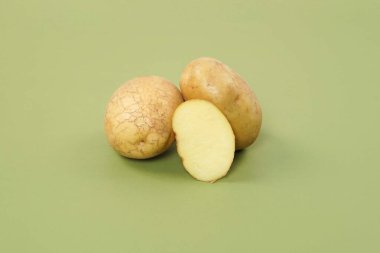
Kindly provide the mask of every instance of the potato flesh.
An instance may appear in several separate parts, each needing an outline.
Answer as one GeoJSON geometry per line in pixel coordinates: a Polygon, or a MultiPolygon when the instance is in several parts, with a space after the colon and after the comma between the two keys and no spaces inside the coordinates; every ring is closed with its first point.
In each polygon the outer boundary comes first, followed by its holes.
{"type": "Polygon", "coordinates": [[[183,162],[185,169],[195,178],[201,181],[212,182],[226,175],[233,161],[235,148],[235,138],[231,127],[224,115],[211,103],[203,100],[189,100],[178,107],[174,114],[173,121],[173,129],[176,135],[177,145],[177,150],[183,162]]]}

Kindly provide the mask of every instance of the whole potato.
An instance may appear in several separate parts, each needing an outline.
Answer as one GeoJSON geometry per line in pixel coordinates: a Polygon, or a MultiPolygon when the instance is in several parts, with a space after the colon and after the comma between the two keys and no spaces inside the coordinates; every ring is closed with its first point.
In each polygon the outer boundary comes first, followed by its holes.
{"type": "Polygon", "coordinates": [[[235,135],[235,149],[242,149],[252,144],[258,136],[261,127],[262,115],[260,106],[255,95],[245,80],[226,65],[216,59],[203,57],[195,60],[186,66],[181,76],[180,83],[180,88],[185,100],[194,99],[203,99],[213,103],[221,110],[228,120],[231,125],[235,135]]]}
{"type": "Polygon", "coordinates": [[[170,82],[158,76],[148,76],[133,79],[127,82],[119,88],[115,92],[108,103],[105,116],[105,131],[108,138],[109,142],[116,151],[122,155],[131,158],[140,159],[151,158],[167,150],[174,141],[174,134],[172,128],[172,117],[175,110],[183,101],[180,91],[170,82]]]}

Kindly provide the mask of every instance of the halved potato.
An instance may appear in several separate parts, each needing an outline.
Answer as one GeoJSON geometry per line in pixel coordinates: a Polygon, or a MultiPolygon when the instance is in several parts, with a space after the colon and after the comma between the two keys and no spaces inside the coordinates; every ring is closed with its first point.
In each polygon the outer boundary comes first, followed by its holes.
{"type": "Polygon", "coordinates": [[[195,178],[201,181],[212,182],[225,176],[230,168],[234,157],[235,147],[235,137],[232,129],[227,119],[219,109],[211,103],[204,100],[195,99],[186,101],[179,106],[174,113],[173,120],[173,127],[176,137],[178,154],[182,159],[183,164],[186,170],[195,178]]]}

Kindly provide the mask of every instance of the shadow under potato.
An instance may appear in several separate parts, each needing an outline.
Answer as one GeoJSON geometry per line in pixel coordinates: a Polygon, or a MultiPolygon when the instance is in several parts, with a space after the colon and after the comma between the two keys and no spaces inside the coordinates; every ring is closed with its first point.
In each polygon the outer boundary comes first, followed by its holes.
{"type": "Polygon", "coordinates": [[[248,182],[247,181],[255,183],[271,180],[277,180],[278,177],[286,177],[291,174],[300,169],[299,164],[298,165],[300,158],[296,157],[300,149],[304,149],[304,153],[308,153],[305,147],[300,147],[293,141],[264,130],[260,134],[256,142],[251,146],[243,150],[236,152],[233,164],[228,174],[227,175],[228,181],[233,182],[248,182]]]}
{"type": "MultiPolygon", "coordinates": [[[[291,158],[294,158],[294,143],[287,142],[281,138],[270,133],[263,131],[256,142],[251,146],[243,150],[236,151],[233,163],[227,175],[223,178],[219,179],[216,183],[220,183],[256,182],[268,180],[280,174],[287,173],[283,170],[294,170],[294,164],[289,162],[291,158]]],[[[155,177],[171,178],[187,180],[194,180],[184,168],[181,159],[177,153],[175,143],[167,151],[160,155],[152,158],[139,160],[135,159],[131,159],[121,156],[122,161],[127,164],[127,169],[134,169],[140,173],[153,175],[155,177]]]]}
{"type": "Polygon", "coordinates": [[[161,154],[155,157],[147,159],[131,159],[121,156],[119,157],[122,159],[129,165],[128,167],[135,168],[144,173],[154,174],[158,176],[163,175],[173,177],[180,177],[185,178],[189,176],[184,168],[182,164],[181,158],[179,157],[177,153],[175,144],[173,144],[168,150],[161,154]]]}
{"type": "MultiPolygon", "coordinates": [[[[175,178],[182,178],[188,180],[195,180],[186,170],[183,166],[181,159],[177,153],[175,142],[167,151],[162,154],[152,158],[146,159],[132,159],[121,156],[120,157],[128,166],[128,168],[132,168],[137,170],[142,173],[146,174],[150,174],[156,176],[161,176],[175,178]]],[[[245,159],[248,154],[247,150],[239,150],[241,151],[236,151],[234,160],[228,173],[225,177],[218,180],[217,182],[228,181],[232,180],[228,179],[229,175],[233,175],[241,173],[241,169],[240,168],[245,159]]],[[[247,177],[243,179],[246,181],[247,177]]]]}

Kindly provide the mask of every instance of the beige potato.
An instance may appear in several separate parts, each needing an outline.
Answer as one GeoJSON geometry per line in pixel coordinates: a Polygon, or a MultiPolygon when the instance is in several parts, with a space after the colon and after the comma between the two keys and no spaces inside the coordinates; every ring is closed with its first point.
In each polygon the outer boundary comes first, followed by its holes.
{"type": "Polygon", "coordinates": [[[110,144],[116,151],[122,155],[130,158],[141,159],[150,158],[158,155],[168,149],[174,140],[174,134],[172,130],[172,117],[175,110],[183,101],[180,91],[170,82],[158,76],[148,76],[133,79],[127,82],[115,91],[107,106],[105,117],[105,131],[110,144]]]}
{"type": "Polygon", "coordinates": [[[262,117],[261,108],[255,95],[245,80],[232,70],[226,65],[216,59],[203,57],[195,60],[188,64],[181,75],[180,86],[183,96],[185,100],[194,99],[203,99],[211,102],[221,110],[228,120],[231,125],[235,135],[236,150],[242,149],[252,144],[256,139],[259,133],[261,127],[262,117]]]}
{"type": "Polygon", "coordinates": [[[181,104],[176,110],[173,117],[173,129],[176,135],[177,151],[182,160],[185,169],[195,178],[201,181],[209,182],[213,182],[220,178],[224,177],[230,169],[234,157],[235,149],[235,137],[232,129],[227,119],[217,107],[208,101],[195,99],[187,101],[181,104]]]}

